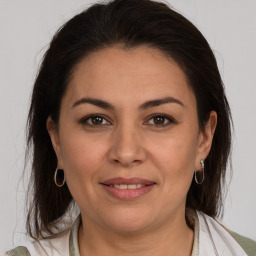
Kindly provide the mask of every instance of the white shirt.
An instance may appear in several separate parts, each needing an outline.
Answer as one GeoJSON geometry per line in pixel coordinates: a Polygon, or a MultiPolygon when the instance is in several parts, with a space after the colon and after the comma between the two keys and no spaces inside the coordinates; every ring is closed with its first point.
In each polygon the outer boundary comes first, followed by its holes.
{"type": "MultiPolygon", "coordinates": [[[[192,218],[194,222],[194,241],[193,248],[191,256],[248,256],[241,247],[236,241],[217,221],[212,218],[201,212],[198,211],[190,213],[192,218]]],[[[32,256],[80,256],[79,252],[78,243],[78,231],[80,223],[80,217],[78,217],[74,223],[70,231],[60,237],[57,238],[41,240],[40,243],[36,241],[25,245],[32,256]]]]}

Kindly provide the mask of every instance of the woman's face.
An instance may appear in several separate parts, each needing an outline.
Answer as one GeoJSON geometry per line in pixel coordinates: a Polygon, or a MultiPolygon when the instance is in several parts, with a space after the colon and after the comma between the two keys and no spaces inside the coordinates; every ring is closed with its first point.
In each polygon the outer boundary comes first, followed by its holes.
{"type": "Polygon", "coordinates": [[[62,101],[58,129],[55,129],[52,120],[48,119],[47,125],[58,159],[58,167],[64,170],[67,184],[74,199],[80,207],[83,220],[110,229],[118,231],[135,231],[157,227],[162,224],[183,220],[187,193],[193,177],[194,169],[200,169],[200,160],[205,159],[209,151],[216,121],[216,114],[211,112],[211,118],[204,132],[199,130],[195,97],[189,86],[184,73],[174,61],[164,55],[158,50],[143,46],[129,50],[125,50],[118,48],[108,48],[92,53],[83,59],[77,66],[62,101]]]}

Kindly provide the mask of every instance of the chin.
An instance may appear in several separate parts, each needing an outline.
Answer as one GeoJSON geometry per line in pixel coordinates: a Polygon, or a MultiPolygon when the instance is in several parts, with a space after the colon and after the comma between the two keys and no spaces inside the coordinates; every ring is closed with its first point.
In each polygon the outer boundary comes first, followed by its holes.
{"type": "Polygon", "coordinates": [[[134,211],[130,209],[130,210],[123,211],[115,214],[113,213],[108,216],[105,215],[104,221],[106,226],[109,228],[118,232],[137,232],[142,231],[146,228],[152,225],[153,221],[152,214],[148,213],[149,214],[146,214],[141,211],[134,211]]]}

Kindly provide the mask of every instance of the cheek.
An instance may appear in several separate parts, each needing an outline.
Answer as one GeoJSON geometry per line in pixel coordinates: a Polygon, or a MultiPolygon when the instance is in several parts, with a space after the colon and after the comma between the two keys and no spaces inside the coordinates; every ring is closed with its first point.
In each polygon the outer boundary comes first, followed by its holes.
{"type": "Polygon", "coordinates": [[[83,176],[87,176],[87,177],[91,176],[89,180],[93,179],[93,174],[99,169],[101,164],[103,160],[106,149],[105,148],[104,143],[98,143],[96,139],[93,138],[93,136],[86,136],[81,132],[71,133],[68,137],[63,137],[61,141],[61,154],[62,154],[64,170],[67,175],[74,179],[76,176],[79,180],[83,176]]]}
{"type": "Polygon", "coordinates": [[[103,168],[102,166],[105,153],[104,143],[98,143],[96,139],[91,136],[84,136],[84,133],[75,132],[67,137],[62,137],[61,152],[63,160],[63,165],[67,184],[72,195],[74,199],[80,207],[85,208],[91,207],[92,199],[95,199],[95,193],[94,191],[98,184],[98,178],[103,168]]]}
{"type": "Polygon", "coordinates": [[[178,187],[178,185],[184,184],[184,186],[190,186],[191,181],[194,170],[194,166],[195,162],[197,146],[197,136],[190,136],[186,135],[180,136],[185,133],[181,133],[170,136],[169,136],[164,139],[162,139],[161,143],[154,143],[154,147],[152,147],[151,153],[151,157],[157,167],[157,169],[161,170],[164,183],[170,183],[171,187],[178,187]]]}

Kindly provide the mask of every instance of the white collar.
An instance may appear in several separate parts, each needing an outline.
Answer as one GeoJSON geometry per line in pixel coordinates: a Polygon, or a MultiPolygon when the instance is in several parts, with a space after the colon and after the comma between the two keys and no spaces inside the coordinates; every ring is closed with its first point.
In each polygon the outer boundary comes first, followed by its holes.
{"type": "Polygon", "coordinates": [[[211,256],[248,256],[241,247],[229,233],[225,229],[225,228],[212,218],[201,212],[197,211],[198,222],[199,226],[198,228],[199,232],[198,231],[199,237],[198,236],[199,244],[199,250],[198,255],[201,256],[206,256],[204,255],[211,256]]]}
{"type": "MultiPolygon", "coordinates": [[[[192,256],[248,256],[235,240],[217,221],[203,213],[198,211],[197,212],[189,210],[188,213],[193,220],[194,224],[194,242],[193,247],[192,256]]],[[[80,256],[79,252],[78,239],[78,234],[79,226],[81,222],[81,218],[82,217],[78,216],[74,223],[70,232],[63,236],[58,238],[42,240],[40,246],[36,241],[28,246],[31,255],[39,255],[80,256]]]]}

